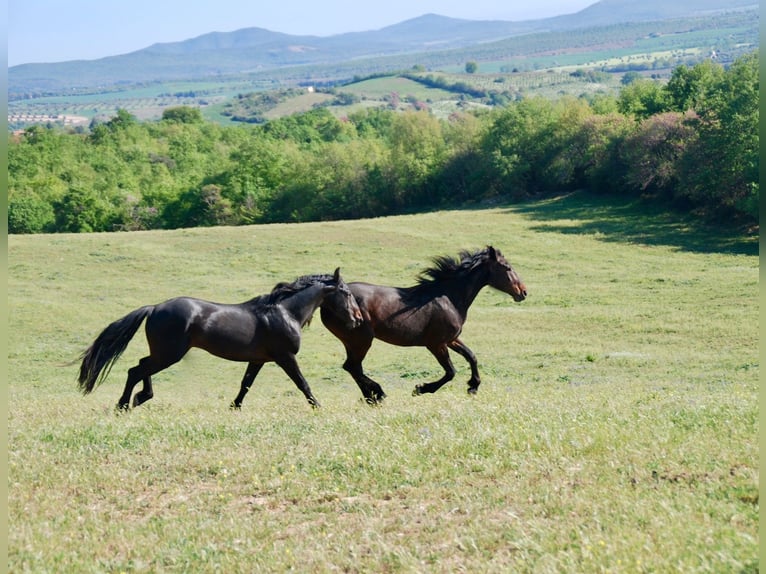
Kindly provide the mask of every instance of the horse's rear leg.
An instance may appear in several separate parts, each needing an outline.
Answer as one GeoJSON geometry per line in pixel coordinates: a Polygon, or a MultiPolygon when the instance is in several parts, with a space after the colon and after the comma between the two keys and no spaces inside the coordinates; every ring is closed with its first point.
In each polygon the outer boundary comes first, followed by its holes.
{"type": "Polygon", "coordinates": [[[387,396],[379,384],[364,373],[362,363],[363,360],[371,346],[371,340],[353,344],[345,344],[346,348],[347,358],[343,365],[344,370],[348,371],[359,387],[367,403],[372,405],[379,404],[387,396]]]}
{"type": "Polygon", "coordinates": [[[144,357],[139,362],[139,364],[129,369],[124,391],[117,404],[117,408],[121,410],[128,410],[132,393],[135,386],[139,381],[144,381],[143,387],[141,392],[137,394],[135,400],[139,401],[139,395],[143,394],[144,398],[139,402],[144,402],[152,397],[153,393],[151,383],[151,373],[148,369],[149,365],[150,357],[144,357]]]}
{"type": "Polygon", "coordinates": [[[455,374],[455,370],[449,355],[448,348],[444,345],[436,347],[428,347],[428,349],[436,358],[445,371],[444,376],[436,381],[429,383],[417,385],[413,391],[414,396],[427,393],[433,393],[440,389],[445,384],[454,378],[455,374]]]}
{"type": "Polygon", "coordinates": [[[255,378],[262,367],[264,363],[254,363],[249,363],[241,383],[240,391],[232,402],[229,408],[240,410],[242,402],[245,396],[248,392],[255,378]]]}
{"type": "Polygon", "coordinates": [[[181,359],[185,353],[185,350],[179,355],[175,355],[170,359],[166,359],[162,361],[158,361],[152,356],[148,356],[141,359],[138,365],[128,370],[128,376],[123,393],[118,402],[117,408],[121,410],[128,410],[132,392],[135,386],[139,381],[143,381],[143,386],[140,392],[135,395],[133,402],[133,408],[149,400],[153,397],[153,390],[151,376],[156,373],[167,368],[181,359]]]}
{"type": "Polygon", "coordinates": [[[456,352],[463,356],[469,364],[471,369],[471,377],[468,382],[468,393],[472,395],[476,393],[481,382],[480,376],[478,370],[477,360],[473,352],[461,341],[459,339],[456,339],[447,345],[456,352]]]}
{"type": "Polygon", "coordinates": [[[288,375],[302,392],[311,406],[315,408],[320,406],[319,402],[313,395],[307,381],[299,369],[295,355],[287,354],[274,360],[288,375]]]}

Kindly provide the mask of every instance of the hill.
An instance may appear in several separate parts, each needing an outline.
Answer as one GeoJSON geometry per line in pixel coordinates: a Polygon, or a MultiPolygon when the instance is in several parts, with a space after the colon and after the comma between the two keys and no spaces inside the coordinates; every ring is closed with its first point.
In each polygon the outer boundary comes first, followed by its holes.
{"type": "Polygon", "coordinates": [[[573,30],[583,27],[696,16],[730,10],[758,7],[750,0],[689,0],[673,4],[656,0],[639,4],[629,0],[602,0],[578,13],[552,18],[520,22],[464,20],[429,14],[378,30],[335,35],[327,37],[290,35],[259,28],[247,28],[227,33],[213,32],[181,42],[155,44],[132,53],[89,61],[74,61],[50,64],[27,64],[11,67],[8,71],[9,99],[76,88],[90,90],[129,84],[222,77],[304,66],[325,66],[366,59],[411,54],[430,54],[485,44],[489,42],[536,33],[573,30]]]}
{"type": "Polygon", "coordinates": [[[356,221],[130,233],[8,237],[8,504],[8,565],[11,572],[392,572],[757,572],[759,551],[759,401],[759,257],[716,248],[721,239],[711,232],[691,233],[687,223],[658,218],[579,194],[530,204],[356,221]],[[85,398],[76,391],[76,365],[67,366],[108,323],[136,307],[183,294],[227,302],[242,301],[302,274],[331,272],[339,264],[345,279],[410,286],[431,257],[490,244],[500,248],[527,284],[530,298],[516,305],[503,293],[487,288],[474,300],[462,337],[476,355],[483,381],[476,396],[467,395],[468,364],[455,354],[456,378],[432,396],[411,397],[413,386],[440,376],[442,369],[425,349],[395,347],[376,340],[364,364],[367,374],[381,383],[389,397],[379,409],[365,405],[351,377],[342,368],[344,349],[317,318],[305,330],[297,361],[323,407],[313,412],[287,376],[271,363],[262,369],[240,412],[228,411],[246,366],[197,351],[154,377],[155,398],[124,416],[112,412],[128,370],[147,352],[143,333],[135,337],[103,386],[85,398]]]}

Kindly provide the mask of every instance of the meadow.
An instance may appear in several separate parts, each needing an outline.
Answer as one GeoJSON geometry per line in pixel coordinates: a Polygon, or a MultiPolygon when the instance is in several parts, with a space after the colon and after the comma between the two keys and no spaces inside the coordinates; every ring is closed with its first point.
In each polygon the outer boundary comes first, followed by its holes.
{"type": "Polygon", "coordinates": [[[691,220],[648,212],[627,201],[616,205],[585,195],[577,194],[527,203],[352,221],[101,234],[8,236],[9,380],[8,462],[9,515],[8,566],[10,572],[758,572],[758,240],[697,227],[691,220]],[[85,398],[76,390],[77,356],[107,324],[137,307],[182,294],[235,303],[269,291],[277,282],[340,267],[345,279],[408,286],[433,257],[490,245],[499,248],[526,282],[530,297],[521,304],[494,290],[483,289],[471,308],[462,338],[477,355],[483,382],[476,396],[466,394],[467,364],[454,355],[458,376],[435,395],[412,397],[414,385],[441,376],[441,368],[425,349],[374,344],[364,366],[389,395],[381,407],[369,407],[342,366],[343,348],[316,318],[305,330],[298,361],[322,407],[313,411],[286,375],[273,364],[263,368],[239,412],[228,410],[245,368],[193,349],[182,362],[155,376],[155,399],[124,415],[114,412],[128,370],[147,350],[141,329],[104,384],[85,398]]]}

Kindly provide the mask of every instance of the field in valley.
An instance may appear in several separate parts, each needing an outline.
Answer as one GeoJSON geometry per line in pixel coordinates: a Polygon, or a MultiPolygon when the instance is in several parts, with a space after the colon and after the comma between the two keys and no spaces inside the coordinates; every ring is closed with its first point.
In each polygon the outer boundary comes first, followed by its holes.
{"type": "Polygon", "coordinates": [[[8,236],[9,350],[9,570],[15,572],[237,572],[268,571],[359,572],[757,572],[758,568],[758,381],[758,249],[756,240],[728,236],[625,203],[615,206],[582,194],[523,204],[355,221],[103,234],[8,236]],[[182,362],[155,376],[155,399],[125,415],[113,412],[128,370],[147,350],[141,329],[104,384],[85,398],[76,389],[77,365],[70,364],[107,324],[137,307],[180,295],[237,303],[306,273],[329,273],[339,265],[345,279],[408,286],[433,257],[491,244],[502,250],[526,283],[530,297],[521,303],[487,288],[472,305],[462,338],[478,357],[483,382],[476,397],[466,394],[467,364],[454,355],[458,376],[435,395],[411,397],[414,385],[442,375],[428,351],[374,344],[364,366],[389,394],[382,407],[369,407],[342,366],[343,348],[318,319],[305,329],[298,361],[323,408],[313,411],[286,375],[273,364],[263,368],[239,412],[228,410],[245,368],[193,349],[182,362]]]}

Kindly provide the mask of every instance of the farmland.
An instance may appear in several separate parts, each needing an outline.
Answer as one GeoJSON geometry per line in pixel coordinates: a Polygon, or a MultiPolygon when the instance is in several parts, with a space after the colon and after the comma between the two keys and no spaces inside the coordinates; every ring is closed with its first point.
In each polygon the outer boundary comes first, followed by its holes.
{"type": "Polygon", "coordinates": [[[574,194],[526,203],[366,220],[101,234],[9,236],[9,570],[16,572],[250,572],[254,571],[521,572],[756,572],[758,568],[758,258],[756,241],[696,226],[692,220],[648,212],[630,202],[608,203],[588,195],[574,194]],[[483,382],[476,397],[466,394],[467,365],[455,356],[458,377],[433,396],[411,397],[414,385],[440,376],[439,367],[425,349],[402,349],[376,341],[364,365],[390,396],[379,409],[362,404],[358,388],[342,369],[343,347],[316,319],[304,332],[299,362],[323,408],[313,412],[283,372],[273,365],[263,368],[239,413],[227,410],[245,367],[193,351],[182,362],[155,376],[155,399],[124,416],[113,412],[127,369],[147,351],[140,331],[103,386],[84,398],[75,389],[76,357],[108,323],[136,307],[184,294],[225,302],[242,301],[302,274],[340,269],[346,279],[408,286],[433,257],[490,244],[501,249],[528,285],[530,297],[518,305],[499,292],[484,289],[473,304],[462,337],[478,357],[483,382]]]}
{"type": "MultiPolygon", "coordinates": [[[[19,129],[36,122],[21,119],[32,115],[57,121],[57,117],[72,116],[101,120],[112,118],[120,108],[143,120],[157,120],[168,107],[183,106],[199,107],[207,119],[229,124],[234,116],[250,122],[247,116],[222,114],[226,105],[246,94],[314,87],[354,93],[363,101],[333,107],[338,116],[346,115],[362,106],[387,106],[392,92],[403,99],[412,92],[403,77],[418,69],[430,74],[447,75],[466,86],[464,93],[433,90],[419,96],[438,115],[449,115],[459,102],[471,106],[499,105],[508,100],[471,96],[471,90],[487,90],[507,94],[511,99],[538,95],[555,98],[565,95],[578,97],[604,93],[613,95],[620,87],[620,80],[625,71],[639,69],[664,82],[674,66],[697,63],[712,56],[725,64],[758,47],[758,12],[733,12],[705,17],[601,26],[523,35],[463,48],[373,57],[363,57],[309,65],[286,65],[266,71],[203,75],[182,80],[164,79],[160,76],[137,81],[118,81],[111,85],[89,85],[49,91],[22,83],[10,92],[9,111],[9,129],[19,129]],[[597,82],[572,73],[581,69],[599,73],[597,82]],[[476,61],[479,74],[465,73],[466,61],[476,61]],[[363,80],[381,75],[386,78],[371,83],[363,80]]],[[[265,112],[263,118],[270,119],[305,110],[307,105],[326,104],[302,98],[265,112]]],[[[144,55],[141,60],[128,66],[128,71],[148,69],[157,56],[144,55]]],[[[67,77],[91,77],[93,73],[85,62],[67,73],[67,77]]],[[[222,65],[215,53],[205,52],[203,57],[222,65]]]]}

